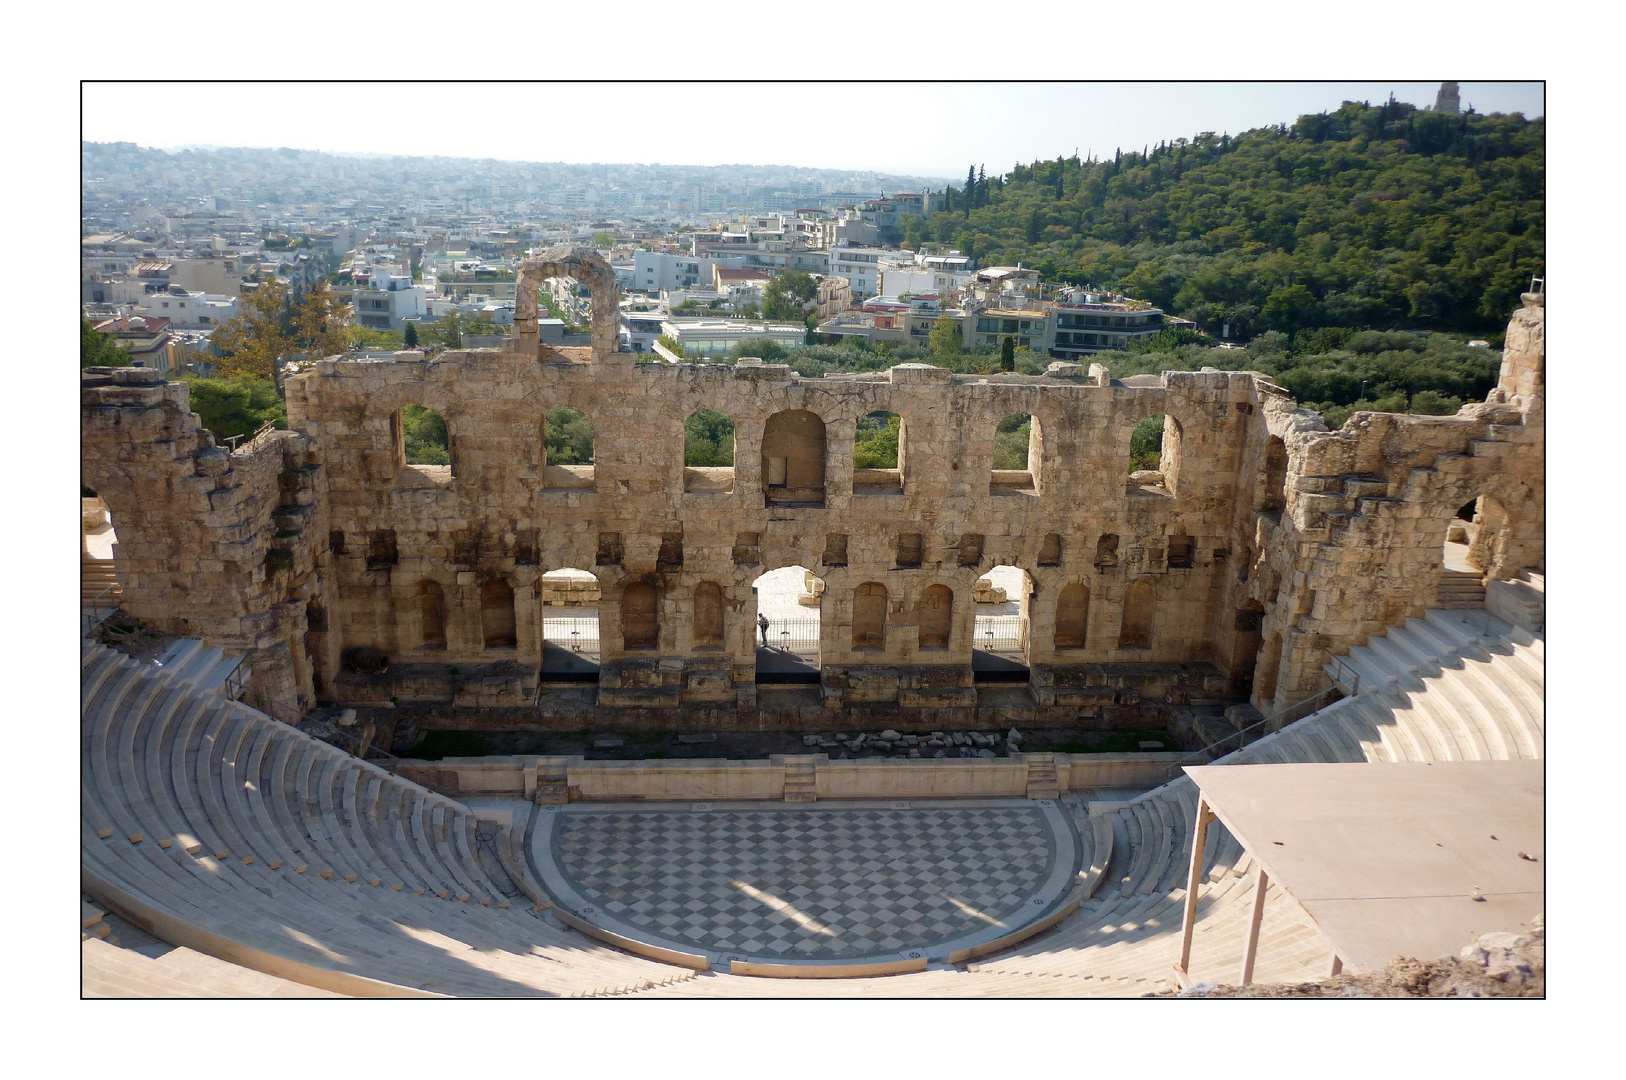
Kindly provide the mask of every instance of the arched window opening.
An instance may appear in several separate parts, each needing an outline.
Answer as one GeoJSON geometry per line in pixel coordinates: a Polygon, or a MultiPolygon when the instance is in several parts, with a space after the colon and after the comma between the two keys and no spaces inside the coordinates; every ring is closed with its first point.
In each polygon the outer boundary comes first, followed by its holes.
{"type": "Polygon", "coordinates": [[[1183,432],[1178,420],[1162,413],[1142,418],[1130,434],[1127,464],[1127,485],[1130,493],[1171,495],[1176,492],[1179,478],[1183,432]]]}
{"type": "Polygon", "coordinates": [[[565,405],[549,411],[542,421],[540,435],[542,447],[543,485],[545,489],[588,490],[594,488],[594,428],[591,420],[582,411],[565,405]]]}
{"type": "Polygon", "coordinates": [[[648,582],[636,581],[628,584],[623,590],[621,608],[624,649],[656,649],[659,642],[658,596],[654,586],[648,582]]]}
{"type": "Polygon", "coordinates": [[[1443,552],[1444,569],[1439,604],[1444,607],[1478,606],[1482,601],[1481,587],[1486,576],[1498,572],[1506,551],[1509,533],[1509,519],[1503,504],[1493,496],[1483,495],[1461,506],[1448,525],[1443,552]]]}
{"type": "Polygon", "coordinates": [[[1171,494],[1178,496],[1183,455],[1183,429],[1177,418],[1169,414],[1165,419],[1162,435],[1158,467],[1163,476],[1164,485],[1171,494]]]}
{"type": "Polygon", "coordinates": [[[874,494],[895,494],[903,492],[904,430],[902,419],[894,412],[877,411],[860,417],[856,426],[853,461],[853,489],[855,495],[874,494]]]}
{"type": "Polygon", "coordinates": [[[817,684],[819,680],[821,636],[820,614],[825,582],[805,567],[791,566],[765,572],[752,582],[755,610],[747,629],[755,641],[756,684],[817,684]]]}
{"type": "Polygon", "coordinates": [[[442,485],[449,482],[456,474],[452,440],[445,417],[438,411],[421,405],[409,404],[395,411],[390,418],[398,485],[409,486],[442,485]]]}
{"type": "Polygon", "coordinates": [[[1153,631],[1154,599],[1153,583],[1142,578],[1130,584],[1125,593],[1119,645],[1119,649],[1147,649],[1151,647],[1153,631]]]}
{"type": "Polygon", "coordinates": [[[1038,494],[1040,468],[1043,456],[1041,426],[1037,418],[1025,413],[1006,415],[995,427],[991,465],[990,493],[996,495],[1038,494]]]}
{"type": "Polygon", "coordinates": [[[543,626],[542,677],[545,682],[571,683],[596,681],[601,657],[599,607],[601,599],[600,583],[594,574],[582,569],[565,568],[544,573],[540,579],[543,626]]]}
{"type": "Polygon", "coordinates": [[[1058,596],[1055,623],[1054,642],[1056,649],[1081,648],[1086,646],[1089,599],[1089,590],[1084,584],[1075,582],[1064,587],[1058,596]]]}
{"type": "Polygon", "coordinates": [[[973,622],[972,662],[974,682],[1025,682],[1030,678],[1029,649],[1031,638],[1031,604],[1035,589],[1032,578],[1023,568],[998,564],[973,582],[972,596],[975,606],[973,622]]]}
{"type": "Polygon", "coordinates": [[[703,408],[691,414],[684,424],[684,490],[688,492],[705,492],[732,493],[734,481],[735,433],[733,419],[718,410],[703,408]]]}
{"type": "Polygon", "coordinates": [[[1288,464],[1288,456],[1284,441],[1279,436],[1268,437],[1265,448],[1263,467],[1256,507],[1258,511],[1265,513],[1281,512],[1286,507],[1286,483],[1288,464]]]}
{"type": "Polygon", "coordinates": [[[696,648],[722,647],[724,634],[724,607],[722,589],[717,583],[708,581],[699,583],[695,590],[692,621],[693,643],[696,648]]]}
{"type": "Polygon", "coordinates": [[[864,582],[854,590],[852,618],[852,649],[884,649],[888,591],[883,584],[875,582],[864,582]]]}
{"type": "Polygon", "coordinates": [[[513,648],[517,643],[514,590],[507,581],[495,579],[485,583],[481,589],[481,605],[484,646],[488,648],[513,648]]]}
{"type": "Polygon", "coordinates": [[[438,582],[426,579],[420,583],[418,591],[418,610],[420,622],[420,647],[426,649],[446,649],[445,612],[444,590],[438,582]]]}
{"type": "Polygon", "coordinates": [[[918,620],[919,636],[919,649],[924,650],[946,650],[949,646],[953,617],[953,590],[945,584],[936,584],[927,588],[922,595],[918,620]]]}
{"type": "Polygon", "coordinates": [[[793,410],[773,414],[765,425],[761,454],[762,480],[766,501],[772,504],[822,506],[824,502],[826,434],[824,421],[814,413],[803,410],[793,410]]]}

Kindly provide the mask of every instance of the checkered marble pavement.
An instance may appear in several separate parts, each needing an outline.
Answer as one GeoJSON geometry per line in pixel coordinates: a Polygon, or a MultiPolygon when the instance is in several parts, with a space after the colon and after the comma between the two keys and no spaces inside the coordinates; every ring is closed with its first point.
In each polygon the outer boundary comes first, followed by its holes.
{"type": "Polygon", "coordinates": [[[559,813],[545,845],[558,872],[583,899],[623,926],[703,952],[800,961],[847,960],[924,948],[980,931],[1003,935],[1039,916],[1034,897],[1052,877],[1058,857],[1073,860],[1072,837],[1058,836],[1053,820],[1033,804],[1014,802],[1006,805],[884,804],[859,808],[824,805],[644,809],[559,813]]]}

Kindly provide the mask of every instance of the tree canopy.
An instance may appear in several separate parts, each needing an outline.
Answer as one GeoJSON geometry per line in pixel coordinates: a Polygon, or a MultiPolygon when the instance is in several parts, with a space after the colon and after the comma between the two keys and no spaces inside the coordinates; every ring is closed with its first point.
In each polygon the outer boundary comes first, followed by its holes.
{"type": "Polygon", "coordinates": [[[294,352],[309,357],[323,357],[344,352],[348,346],[349,315],[347,306],[324,284],[307,291],[297,303],[290,303],[287,283],[272,278],[238,297],[238,315],[221,326],[212,339],[222,355],[215,368],[224,376],[238,375],[274,379],[278,359],[294,352]]]}
{"type": "Polygon", "coordinates": [[[1232,136],[1207,132],[1096,160],[1061,158],[1018,166],[986,182],[973,169],[952,199],[959,210],[926,219],[935,241],[950,243],[986,263],[1024,263],[1052,279],[1119,289],[1218,333],[1229,323],[1231,338],[1246,341],[1269,329],[1290,333],[1321,326],[1410,326],[1481,333],[1502,326],[1532,276],[1544,275],[1544,121],[1519,115],[1460,115],[1426,112],[1396,101],[1378,107],[1348,102],[1336,111],[1232,136]]]}
{"type": "Polygon", "coordinates": [[[238,374],[225,377],[207,378],[191,375],[180,376],[189,384],[189,408],[199,416],[203,425],[221,442],[230,437],[250,434],[269,421],[279,428],[287,427],[286,407],[271,379],[238,374]]]}
{"type": "Polygon", "coordinates": [[[803,271],[782,270],[773,274],[763,291],[762,316],[769,320],[801,322],[805,317],[805,305],[817,297],[817,284],[809,274],[803,271]]]}
{"type": "Polygon", "coordinates": [[[81,317],[81,367],[113,367],[130,366],[133,362],[130,352],[126,347],[119,345],[113,335],[96,331],[90,319],[81,317]]]}

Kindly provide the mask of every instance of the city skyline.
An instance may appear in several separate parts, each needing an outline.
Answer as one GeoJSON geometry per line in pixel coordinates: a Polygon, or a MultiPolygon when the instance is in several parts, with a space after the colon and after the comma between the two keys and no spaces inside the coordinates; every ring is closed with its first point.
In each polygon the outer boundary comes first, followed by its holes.
{"type": "MultiPolygon", "coordinates": [[[[1072,155],[1103,155],[1209,131],[1235,133],[1337,108],[1343,100],[1382,102],[1390,95],[1423,108],[1432,104],[1439,82],[919,83],[585,83],[503,84],[504,94],[530,87],[551,100],[559,116],[588,107],[635,115],[661,87],[686,95],[729,94],[727,124],[698,132],[689,125],[642,124],[631,134],[625,126],[538,122],[544,132],[532,152],[520,138],[493,139],[490,127],[457,122],[459,103],[428,93],[435,84],[390,83],[204,84],[89,82],[83,85],[82,140],[92,142],[130,142],[159,149],[284,147],[353,156],[426,156],[538,163],[779,166],[882,173],[957,181],[970,162],[1002,173],[1014,163],[1072,155]],[[809,93],[834,94],[847,103],[859,96],[885,112],[876,119],[906,121],[903,139],[896,123],[866,123],[862,114],[831,137],[784,130],[783,120],[809,93]],[[354,125],[347,114],[318,107],[338,89],[359,87],[398,91],[417,121],[408,128],[354,125]],[[198,91],[185,110],[131,113],[123,106],[132,85],[198,91]],[[243,111],[242,94],[273,85],[284,108],[243,111]],[[197,138],[201,130],[239,133],[230,143],[197,138]]],[[[1477,111],[1544,115],[1545,84],[1538,82],[1462,82],[1461,102],[1477,111]]]]}

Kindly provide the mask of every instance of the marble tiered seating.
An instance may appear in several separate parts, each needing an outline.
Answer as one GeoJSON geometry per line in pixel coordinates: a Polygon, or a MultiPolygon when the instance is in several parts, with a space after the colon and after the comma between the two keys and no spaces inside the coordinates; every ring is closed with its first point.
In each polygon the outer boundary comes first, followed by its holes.
{"type": "MultiPolygon", "coordinates": [[[[167,941],[287,980],[349,994],[556,995],[619,993],[692,977],[695,973],[626,954],[547,921],[543,893],[525,870],[510,829],[481,825],[463,805],[408,782],[236,702],[200,692],[162,670],[86,642],[82,658],[82,872],[85,889],[97,902],[167,941]]],[[[128,990],[130,961],[119,976],[128,990]]]]}
{"type": "MultiPolygon", "coordinates": [[[[554,926],[535,910],[540,893],[524,868],[517,830],[501,827],[487,847],[469,810],[233,702],[201,697],[100,646],[87,646],[82,662],[85,760],[82,839],[87,890],[125,916],[152,911],[191,931],[199,949],[252,967],[264,957],[306,965],[287,977],[331,986],[310,975],[352,977],[343,992],[477,994],[635,993],[641,996],[1127,996],[1171,988],[1198,791],[1184,776],[1123,804],[1096,804],[1079,826],[1086,839],[1085,901],[1075,915],[1008,952],[958,967],[880,978],[803,981],[696,973],[632,957],[554,926]]],[[[1345,663],[1363,675],[1359,692],[1219,760],[1218,764],[1330,761],[1417,761],[1540,758],[1544,751],[1544,640],[1475,612],[1431,611],[1354,650],[1345,663]]],[[[1235,840],[1217,822],[1209,827],[1190,973],[1194,980],[1234,981],[1251,910],[1253,867],[1235,840]]],[[[1289,897],[1269,886],[1255,981],[1319,979],[1326,971],[1327,948],[1289,897]]]]}
{"type": "MultiPolygon", "coordinates": [[[[1221,764],[1312,762],[1495,760],[1543,757],[1544,639],[1477,612],[1431,611],[1354,650],[1346,662],[1362,673],[1361,691],[1215,762],[1221,764]]],[[[1095,807],[1094,830],[1110,829],[1111,855],[1100,886],[1073,917],[1004,954],[952,969],[875,979],[835,980],[825,986],[762,986],[763,980],[716,975],[641,992],[640,996],[1070,996],[1129,996],[1171,988],[1179,941],[1197,793],[1193,782],[1182,777],[1123,805],[1095,807]]],[[[1235,982],[1253,900],[1253,867],[1237,842],[1217,821],[1209,826],[1190,972],[1192,980],[1235,982]]],[[[1327,946],[1289,897],[1272,883],[1268,889],[1255,982],[1316,980],[1326,974],[1327,946]]]]}

